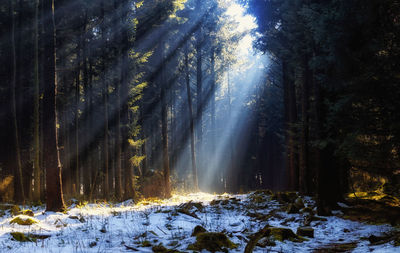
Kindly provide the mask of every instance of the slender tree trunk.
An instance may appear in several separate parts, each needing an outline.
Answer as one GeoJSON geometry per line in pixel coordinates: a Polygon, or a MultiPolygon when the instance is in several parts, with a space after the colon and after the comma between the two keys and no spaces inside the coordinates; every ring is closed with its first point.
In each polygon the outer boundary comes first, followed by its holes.
{"type": "Polygon", "coordinates": [[[12,20],[11,25],[12,25],[11,32],[11,37],[12,59],[12,70],[11,91],[12,113],[14,133],[14,141],[15,159],[15,163],[16,171],[15,178],[18,178],[17,183],[18,187],[15,187],[15,192],[19,192],[16,189],[19,187],[20,194],[15,194],[16,200],[19,201],[25,201],[24,189],[22,168],[21,157],[20,143],[19,136],[19,132],[17,116],[16,95],[16,81],[17,77],[16,74],[17,68],[16,59],[15,36],[15,24],[14,9],[14,5],[12,0],[9,1],[10,7],[10,15],[12,20]]]}
{"type": "MultiPolygon", "coordinates": [[[[92,183],[91,194],[90,200],[91,199],[96,186],[100,187],[99,183],[101,179],[97,175],[101,174],[99,168],[98,160],[96,156],[98,156],[98,139],[94,140],[94,138],[92,135],[92,139],[88,139],[89,143],[88,150],[88,159],[87,164],[88,168],[90,168],[92,172],[91,177],[93,179],[92,183]]],[[[94,122],[95,118],[94,106],[93,89],[93,79],[94,75],[93,68],[93,64],[91,48],[89,46],[88,50],[89,52],[88,57],[89,71],[88,94],[88,108],[89,112],[87,126],[88,131],[95,128],[94,122]]],[[[98,188],[96,194],[100,191],[98,188]]],[[[97,195],[94,196],[97,197],[97,195]]]]}
{"type": "Polygon", "coordinates": [[[44,160],[46,172],[46,193],[47,197],[46,202],[46,211],[61,211],[65,209],[62,191],[61,169],[61,165],[58,147],[57,110],[56,100],[57,92],[56,64],[55,35],[54,8],[54,0],[46,0],[43,2],[45,14],[44,29],[45,48],[44,52],[45,56],[43,65],[44,69],[44,80],[45,88],[43,101],[44,105],[43,115],[44,113],[44,148],[43,152],[45,153],[44,160]]]}
{"type": "Polygon", "coordinates": [[[199,30],[196,44],[197,60],[196,74],[197,96],[197,107],[196,118],[197,140],[197,148],[196,146],[197,154],[197,161],[198,163],[197,168],[199,168],[199,166],[202,171],[202,165],[200,161],[201,161],[202,157],[202,133],[203,135],[202,128],[202,110],[203,106],[202,89],[202,49],[201,32],[201,28],[199,28],[199,30]]]}
{"type": "Polygon", "coordinates": [[[306,194],[310,194],[310,175],[308,158],[309,126],[309,88],[311,77],[310,70],[308,64],[308,58],[306,55],[303,64],[302,84],[301,104],[301,134],[300,139],[299,162],[299,189],[301,193],[306,194]]]}
{"type": "Polygon", "coordinates": [[[87,10],[85,10],[85,14],[83,18],[83,25],[81,39],[82,53],[83,51],[82,59],[83,81],[83,89],[85,98],[84,101],[84,109],[83,118],[84,122],[83,126],[84,130],[83,131],[81,143],[83,143],[81,150],[83,152],[83,156],[81,160],[82,161],[83,179],[83,187],[85,196],[87,197],[91,195],[92,183],[92,169],[89,165],[88,161],[89,155],[89,144],[91,140],[88,136],[88,132],[90,132],[89,118],[91,113],[89,110],[89,78],[87,56],[88,58],[87,51],[86,37],[87,21],[87,10]]]}
{"type": "Polygon", "coordinates": [[[128,19],[126,9],[125,10],[126,1],[122,1],[123,5],[121,12],[122,12],[121,17],[122,53],[121,77],[121,81],[120,98],[122,98],[120,106],[122,109],[122,153],[124,168],[124,199],[129,199],[134,197],[133,180],[133,173],[132,171],[133,167],[130,161],[130,158],[132,154],[132,149],[129,145],[128,138],[129,140],[129,126],[130,122],[129,111],[129,84],[128,80],[129,66],[130,64],[129,59],[129,55],[130,44],[129,40],[127,19],[128,19]]]}
{"type": "MultiPolygon", "coordinates": [[[[121,199],[123,191],[122,178],[122,152],[121,129],[121,107],[122,103],[121,98],[122,80],[117,77],[120,73],[115,73],[116,78],[114,80],[116,87],[115,91],[116,97],[116,123],[115,146],[115,157],[116,161],[115,166],[116,166],[115,170],[115,194],[117,199],[121,199]]],[[[116,72],[118,71],[118,69],[123,67],[121,63],[121,39],[120,40],[121,33],[120,20],[117,18],[115,18],[114,23],[116,31],[114,31],[114,40],[113,42],[117,48],[116,47],[115,53],[115,57],[117,57],[116,72]]],[[[118,18],[121,14],[121,5],[120,1],[114,0],[114,11],[118,18]]]]}
{"type": "MultiPolygon", "coordinates": [[[[229,167],[225,169],[225,178],[226,182],[224,186],[225,188],[231,192],[234,192],[235,187],[237,182],[236,178],[236,174],[234,160],[234,146],[232,138],[229,138],[230,145],[228,157],[229,157],[229,167]]],[[[232,107],[231,90],[230,69],[228,66],[227,77],[227,91],[228,113],[228,119],[226,120],[230,121],[232,114],[232,107]]],[[[233,131],[232,126],[228,126],[228,131],[231,132],[233,131]]]]}
{"type": "MultiPolygon", "coordinates": [[[[314,151],[314,157],[315,161],[314,161],[316,168],[316,197],[317,211],[318,215],[326,215],[330,212],[327,211],[326,200],[327,196],[324,184],[325,182],[325,174],[322,161],[322,152],[321,148],[317,146],[314,151]]],[[[317,141],[321,140],[322,136],[322,114],[321,109],[322,103],[320,82],[317,80],[313,80],[314,96],[315,97],[314,108],[315,117],[314,122],[314,134],[317,141]]]]}
{"type": "Polygon", "coordinates": [[[41,175],[40,162],[40,138],[39,134],[40,130],[39,98],[40,94],[39,89],[39,46],[38,42],[39,30],[38,20],[39,12],[39,0],[35,0],[35,5],[34,34],[34,112],[33,116],[34,130],[34,139],[33,143],[34,149],[34,188],[33,199],[36,203],[40,201],[40,179],[41,175]]]}
{"type": "Polygon", "coordinates": [[[104,124],[103,128],[104,128],[102,148],[103,160],[104,179],[103,194],[106,198],[109,194],[109,132],[108,103],[108,83],[106,80],[105,73],[106,69],[105,67],[106,55],[105,48],[107,48],[106,38],[105,33],[106,35],[105,21],[106,23],[105,16],[105,11],[104,6],[105,0],[102,0],[101,5],[101,15],[102,19],[101,30],[101,34],[102,38],[101,39],[104,44],[102,48],[101,71],[101,78],[103,91],[102,92],[104,113],[103,111],[104,121],[103,119],[104,124]]]}
{"type": "Polygon", "coordinates": [[[211,83],[210,87],[211,91],[211,150],[215,151],[215,140],[216,122],[216,112],[215,103],[216,94],[215,96],[216,91],[215,64],[215,50],[213,46],[211,49],[211,56],[210,54],[211,62],[211,83]]]}
{"type": "Polygon", "coordinates": [[[289,181],[288,186],[290,190],[298,190],[298,167],[294,135],[294,125],[297,120],[296,99],[295,88],[294,84],[290,77],[290,68],[286,62],[282,62],[282,69],[284,93],[285,118],[286,142],[288,181],[289,181]]]}
{"type": "MultiPolygon", "coordinates": [[[[164,75],[164,67],[163,65],[160,74],[159,83],[161,91],[161,121],[162,127],[161,131],[162,137],[162,147],[163,165],[164,181],[165,189],[164,196],[167,198],[171,197],[170,173],[169,160],[168,134],[168,119],[167,112],[168,106],[166,96],[167,96],[166,91],[166,85],[164,75]]],[[[164,51],[164,44],[160,43],[161,46],[160,51],[162,62],[165,64],[163,49],[164,51]]]]}
{"type": "Polygon", "coordinates": [[[79,112],[80,90],[80,71],[81,73],[80,62],[81,55],[80,52],[80,42],[78,42],[77,49],[76,47],[77,53],[75,79],[75,88],[74,121],[75,125],[74,132],[74,170],[73,168],[74,174],[74,182],[75,180],[74,195],[79,197],[80,193],[81,184],[80,179],[80,162],[79,127],[79,112]]]}
{"type": "Polygon", "coordinates": [[[192,103],[191,91],[190,86],[190,77],[188,48],[186,46],[185,59],[185,63],[186,85],[188,106],[188,107],[190,126],[191,154],[193,183],[193,187],[196,192],[198,189],[198,182],[197,173],[196,160],[195,143],[194,122],[192,103]]]}

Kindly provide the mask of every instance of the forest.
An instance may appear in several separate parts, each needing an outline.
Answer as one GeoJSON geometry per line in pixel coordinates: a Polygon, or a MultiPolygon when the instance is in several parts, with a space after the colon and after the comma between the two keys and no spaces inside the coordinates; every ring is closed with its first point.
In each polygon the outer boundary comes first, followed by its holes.
{"type": "Polygon", "coordinates": [[[365,252],[400,252],[400,1],[394,0],[102,0],[1,0],[0,9],[0,252],[365,252]]]}

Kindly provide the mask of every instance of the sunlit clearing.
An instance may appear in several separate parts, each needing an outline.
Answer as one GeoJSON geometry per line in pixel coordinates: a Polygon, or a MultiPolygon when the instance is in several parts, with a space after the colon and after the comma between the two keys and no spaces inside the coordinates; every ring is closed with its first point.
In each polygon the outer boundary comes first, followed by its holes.
{"type": "Polygon", "coordinates": [[[217,196],[213,194],[201,192],[196,192],[198,193],[178,194],[173,194],[172,198],[167,199],[151,198],[147,198],[139,202],[135,207],[141,209],[145,208],[147,206],[152,206],[156,205],[161,206],[174,206],[191,201],[204,202],[209,202],[216,198],[217,196]]]}

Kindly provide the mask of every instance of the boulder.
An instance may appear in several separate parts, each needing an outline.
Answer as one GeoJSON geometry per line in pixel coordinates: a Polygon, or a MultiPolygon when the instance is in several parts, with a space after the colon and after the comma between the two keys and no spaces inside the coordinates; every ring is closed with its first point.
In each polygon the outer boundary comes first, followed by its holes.
{"type": "Polygon", "coordinates": [[[199,225],[197,225],[193,230],[193,231],[191,235],[192,236],[196,236],[200,233],[203,233],[208,231],[203,227],[199,225]]]}
{"type": "Polygon", "coordinates": [[[203,232],[205,233],[201,233],[197,234],[195,243],[188,246],[188,250],[201,251],[204,249],[213,252],[221,251],[225,252],[229,252],[229,249],[234,249],[238,246],[228,239],[228,238],[224,233],[210,232],[203,232]]]}
{"type": "Polygon", "coordinates": [[[294,214],[299,212],[299,208],[297,208],[295,204],[289,204],[287,208],[287,213],[290,214],[294,214]]]}
{"type": "Polygon", "coordinates": [[[300,236],[304,236],[312,238],[314,238],[314,229],[310,227],[298,227],[297,230],[296,234],[300,236]]]}

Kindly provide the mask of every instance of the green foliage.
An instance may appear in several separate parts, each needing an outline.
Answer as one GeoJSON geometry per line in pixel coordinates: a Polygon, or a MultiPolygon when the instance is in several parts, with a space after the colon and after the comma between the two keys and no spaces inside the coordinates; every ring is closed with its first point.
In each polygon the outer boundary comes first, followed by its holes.
{"type": "Polygon", "coordinates": [[[134,156],[130,158],[130,161],[132,165],[138,167],[141,163],[146,157],[147,156],[134,156]]]}

